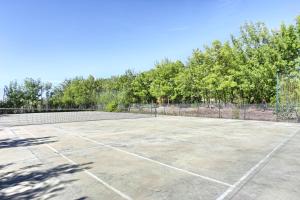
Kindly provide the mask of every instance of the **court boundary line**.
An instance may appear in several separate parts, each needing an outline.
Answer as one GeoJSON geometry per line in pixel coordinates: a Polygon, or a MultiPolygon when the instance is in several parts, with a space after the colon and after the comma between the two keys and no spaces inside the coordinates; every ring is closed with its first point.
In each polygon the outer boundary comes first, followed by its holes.
{"type": "Polygon", "coordinates": [[[157,161],[143,156],[130,152],[114,147],[110,145],[105,144],[94,140],[80,135],[77,136],[83,139],[94,143],[111,149],[127,154],[132,156],[137,157],[141,159],[146,160],[153,163],[158,164],[165,167],[175,170],[183,172],[187,174],[201,178],[206,180],[230,187],[232,186],[231,184],[212,178],[202,175],[183,169],[157,161]]]}
{"type": "MultiPolygon", "coordinates": [[[[35,160],[33,159],[35,158],[37,160],[42,163],[43,163],[41,159],[27,146],[22,146],[27,150],[35,157],[30,159],[26,159],[18,160],[15,162],[20,162],[18,161],[24,162],[24,160],[35,160]]],[[[14,129],[10,128],[7,129],[13,134],[15,138],[24,139],[25,139],[25,138],[18,135],[14,129]]]]}
{"type": "Polygon", "coordinates": [[[82,136],[78,134],[75,135],[69,131],[65,130],[64,129],[60,127],[56,127],[55,125],[52,125],[53,128],[59,130],[57,131],[62,131],[66,133],[70,133],[74,136],[76,136],[83,139],[91,142],[114,150],[117,151],[145,160],[162,166],[175,170],[180,171],[187,174],[201,178],[205,180],[206,180],[230,187],[234,185],[215,179],[207,176],[206,176],[195,173],[187,170],[183,169],[170,165],[160,162],[156,160],[145,157],[138,154],[126,151],[116,147],[110,146],[112,145],[105,144],[89,138],[87,137],[82,136]]]}
{"type": "MultiPolygon", "coordinates": [[[[88,175],[93,178],[97,181],[99,182],[106,187],[125,199],[130,200],[132,200],[132,198],[107,183],[88,170],[87,169],[83,169],[83,173],[84,172],[88,175]]],[[[66,160],[70,163],[76,165],[78,165],[78,163],[77,163],[63,154],[61,153],[53,147],[51,145],[47,144],[41,144],[44,145],[57,154],[66,160]]],[[[33,137],[37,137],[36,136],[25,129],[23,128],[27,133],[33,137]]]]}
{"type": "Polygon", "coordinates": [[[267,164],[271,159],[274,154],[286,144],[294,137],[300,132],[298,129],[295,133],[291,134],[281,142],[273,148],[271,152],[270,152],[265,156],[255,165],[251,168],[237,181],[224,192],[215,200],[223,200],[228,197],[230,199],[239,191],[238,189],[240,188],[251,180],[265,165],[262,164],[267,164]],[[231,194],[231,196],[227,196],[231,194]]]}

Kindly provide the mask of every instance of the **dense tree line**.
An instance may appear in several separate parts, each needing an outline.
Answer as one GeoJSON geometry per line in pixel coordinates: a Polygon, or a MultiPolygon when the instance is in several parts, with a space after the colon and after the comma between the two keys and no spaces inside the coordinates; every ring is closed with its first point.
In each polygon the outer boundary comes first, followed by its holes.
{"type": "Polygon", "coordinates": [[[27,79],[21,85],[14,81],[5,87],[5,99],[2,106],[11,107],[31,107],[35,108],[48,106],[53,107],[88,107],[100,104],[108,105],[111,110],[121,104],[126,106],[132,103],[149,103],[153,102],[166,103],[220,102],[229,103],[259,103],[264,99],[268,102],[274,102],[276,89],[276,73],[285,76],[296,73],[296,67],[300,65],[300,15],[294,24],[288,25],[282,24],[278,30],[269,30],[264,23],[247,23],[242,26],[238,36],[231,36],[229,41],[222,42],[217,40],[202,49],[195,49],[186,63],[165,59],[155,64],[153,69],[139,73],[129,70],[122,75],[109,78],[96,78],[91,75],[87,78],[77,77],[73,79],[66,80],[57,87],[51,87],[50,83],[45,84],[39,80],[27,79]]]}
{"type": "Polygon", "coordinates": [[[26,106],[26,107],[35,108],[40,107],[43,105],[47,104],[50,99],[52,92],[51,93],[52,84],[50,83],[42,83],[40,79],[36,80],[35,80],[31,78],[25,78],[23,85],[17,83],[19,82],[15,81],[11,81],[9,85],[4,87],[4,101],[0,102],[0,106],[2,107],[6,107],[19,108],[26,106]]]}

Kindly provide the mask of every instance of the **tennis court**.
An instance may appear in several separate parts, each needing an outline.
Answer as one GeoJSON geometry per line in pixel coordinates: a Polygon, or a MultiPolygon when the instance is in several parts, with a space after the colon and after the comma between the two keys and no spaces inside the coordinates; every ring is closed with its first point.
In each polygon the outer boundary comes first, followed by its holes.
{"type": "Polygon", "coordinates": [[[98,116],[84,122],[82,117],[72,120],[64,115],[71,117],[71,113],[58,115],[60,120],[48,120],[54,117],[46,113],[3,116],[0,131],[0,199],[156,199],[219,199],[299,199],[300,193],[300,125],[295,123],[282,123],[270,122],[171,116],[161,116],[155,117],[147,115],[124,113],[103,113],[99,112],[98,116]],[[25,121],[28,116],[32,117],[29,121],[37,121],[31,125],[25,121]]]}

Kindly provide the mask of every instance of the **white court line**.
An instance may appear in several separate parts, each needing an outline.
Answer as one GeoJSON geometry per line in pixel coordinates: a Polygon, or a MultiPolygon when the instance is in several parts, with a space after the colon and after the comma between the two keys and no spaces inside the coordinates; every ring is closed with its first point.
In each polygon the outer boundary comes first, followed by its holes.
{"type": "MultiPolygon", "coordinates": [[[[92,142],[99,145],[112,149],[126,154],[137,157],[141,159],[149,161],[153,163],[161,165],[168,168],[183,172],[190,175],[202,178],[203,179],[213,182],[230,187],[233,186],[230,184],[225,182],[209,177],[192,172],[166,164],[149,158],[133,153],[117,148],[103,143],[97,141],[80,135],[76,135],[76,136],[88,141],[92,142]]],[[[52,126],[53,128],[59,130],[57,131],[62,131],[66,133],[71,133],[59,127],[53,126],[52,126]]]]}
{"type": "MultiPolygon", "coordinates": [[[[22,146],[25,147],[29,152],[30,150],[30,152],[34,157],[36,159],[40,162],[42,163],[42,161],[31,149],[26,146],[22,146]]],[[[16,134],[15,130],[14,130],[10,128],[7,129],[14,135],[14,137],[18,139],[18,138],[23,139],[25,138],[23,137],[21,137],[16,134]]],[[[17,162],[21,161],[23,160],[17,160],[17,162]]],[[[32,159],[26,159],[29,160],[34,160],[32,159]]]]}
{"type": "Polygon", "coordinates": [[[179,168],[163,163],[160,162],[134,153],[128,152],[124,150],[108,145],[91,139],[83,136],[78,135],[78,137],[82,138],[83,139],[97,144],[114,150],[127,154],[133,156],[137,157],[141,159],[149,161],[172,169],[186,173],[193,176],[199,177],[203,179],[211,181],[217,183],[227,186],[229,186],[231,187],[232,185],[215,179],[205,176],[188,171],[183,169],[179,168]]]}
{"type": "MultiPolygon", "coordinates": [[[[96,180],[105,186],[119,195],[125,199],[130,200],[132,200],[133,199],[122,192],[110,185],[98,177],[88,170],[86,169],[82,170],[88,175],[96,180]]],[[[51,150],[69,162],[75,165],[78,165],[78,163],[77,163],[61,153],[53,147],[48,144],[42,144],[48,147],[51,150]]],[[[35,135],[34,135],[28,131],[25,131],[33,137],[35,137],[35,135]]]]}
{"type": "Polygon", "coordinates": [[[215,200],[223,200],[240,185],[252,175],[254,175],[255,171],[263,164],[267,162],[275,152],[283,146],[293,138],[299,131],[296,131],[296,132],[287,137],[286,139],[279,144],[269,153],[254,166],[248,171],[236,182],[230,187],[222,194],[215,200]]]}

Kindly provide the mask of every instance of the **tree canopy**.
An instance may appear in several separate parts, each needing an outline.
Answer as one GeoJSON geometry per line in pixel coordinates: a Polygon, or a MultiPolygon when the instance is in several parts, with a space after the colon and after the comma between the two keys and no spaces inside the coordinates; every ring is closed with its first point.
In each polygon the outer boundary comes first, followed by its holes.
{"type": "Polygon", "coordinates": [[[188,58],[186,64],[178,60],[173,61],[168,59],[157,62],[153,68],[147,71],[137,73],[128,69],[124,74],[107,78],[97,78],[91,75],[87,78],[79,77],[66,80],[54,88],[51,83],[43,83],[39,80],[26,79],[22,85],[14,81],[5,86],[5,98],[0,106],[13,107],[31,107],[36,108],[40,106],[63,107],[88,107],[101,104],[109,104],[113,107],[118,104],[127,105],[134,103],[149,103],[153,102],[166,103],[220,102],[229,103],[259,103],[264,99],[268,102],[274,102],[276,90],[276,72],[286,77],[297,72],[296,66],[300,66],[300,16],[297,16],[295,24],[288,25],[282,24],[277,30],[270,30],[263,22],[253,23],[245,23],[240,29],[240,34],[236,36],[231,35],[230,40],[226,41],[216,40],[200,49],[194,49],[192,55],[188,58]]]}

